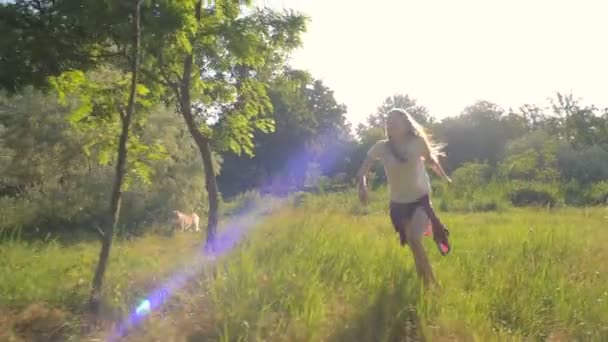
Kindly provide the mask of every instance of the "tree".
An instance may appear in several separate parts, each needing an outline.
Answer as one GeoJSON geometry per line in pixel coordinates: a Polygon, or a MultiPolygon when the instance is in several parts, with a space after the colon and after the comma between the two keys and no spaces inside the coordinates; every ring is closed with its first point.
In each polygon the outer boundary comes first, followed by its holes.
{"type": "Polygon", "coordinates": [[[0,43],[0,87],[14,94],[30,84],[38,88],[48,88],[48,76],[57,76],[66,71],[91,69],[108,58],[118,55],[118,51],[111,49],[112,35],[117,33],[109,19],[120,20],[121,16],[106,17],[103,9],[107,7],[107,1],[39,0],[17,0],[0,4],[0,30],[4,36],[0,43]]]}
{"type": "MultiPolygon", "coordinates": [[[[144,72],[141,76],[137,75],[139,53],[132,39],[135,20],[125,20],[128,14],[135,18],[129,4],[123,1],[25,0],[2,7],[2,14],[19,14],[18,20],[7,25],[18,47],[24,27],[30,28],[24,42],[44,41],[43,28],[58,33],[57,40],[44,53],[58,58],[29,59],[16,53],[2,56],[1,62],[16,72],[8,74],[3,85],[11,91],[28,84],[42,86],[47,76],[53,76],[55,89],[66,94],[77,94],[76,89],[80,87],[79,105],[71,116],[72,122],[88,129],[103,124],[111,129],[93,144],[104,161],[111,162],[109,147],[114,145],[119,152],[116,162],[117,177],[114,188],[118,189],[112,197],[112,224],[106,231],[90,303],[96,302],[110,248],[113,228],[117,222],[122,182],[119,175],[126,165],[126,147],[146,151],[146,147],[139,144],[137,137],[130,138],[128,131],[135,104],[148,105],[134,98],[161,95],[165,101],[178,107],[200,151],[206,173],[205,181],[209,198],[209,241],[213,238],[217,219],[218,197],[212,147],[252,153],[251,134],[254,129],[272,130],[272,121],[262,116],[270,109],[264,81],[274,68],[283,62],[288,51],[299,45],[299,33],[303,30],[305,21],[302,16],[264,11],[257,11],[251,15],[241,17],[239,1],[218,1],[203,9],[203,1],[145,1],[143,11],[138,10],[137,16],[146,27],[146,35],[141,36],[144,72]],[[115,74],[108,79],[94,79],[86,71],[101,64],[132,74],[130,95],[125,98],[125,78],[115,74]],[[108,138],[117,127],[113,118],[121,111],[118,129],[122,130],[118,143],[113,145],[108,138]],[[138,77],[148,86],[138,86],[138,77]],[[79,52],[73,56],[68,53],[62,50],[79,52]]],[[[132,166],[144,179],[148,171],[137,158],[132,166]]],[[[24,50],[33,50],[32,46],[25,44],[24,50]]]]}
{"type": "Polygon", "coordinates": [[[72,180],[75,184],[79,176],[87,172],[87,157],[82,153],[81,148],[85,141],[85,137],[77,132],[69,130],[69,125],[65,117],[65,110],[58,104],[55,96],[44,95],[30,87],[26,87],[17,95],[0,97],[0,162],[0,197],[21,200],[29,215],[2,222],[5,226],[0,229],[15,226],[23,227],[24,238],[31,236],[34,227],[39,228],[41,234],[57,233],[59,229],[65,229],[79,214],[78,209],[82,203],[89,200],[83,196],[78,199],[74,198],[74,191],[70,191],[72,180]]]}
{"type": "Polygon", "coordinates": [[[419,123],[424,126],[434,123],[434,118],[429,113],[427,108],[421,105],[418,105],[416,100],[407,95],[396,94],[386,98],[383,102],[377,109],[375,113],[370,115],[367,119],[367,125],[371,127],[377,127],[384,128],[386,116],[391,109],[396,108],[404,109],[419,123]]]}
{"type": "MultiPolygon", "coordinates": [[[[103,228],[108,216],[112,182],[115,175],[116,153],[120,128],[118,115],[113,115],[114,119],[104,122],[97,120],[88,125],[81,121],[76,123],[67,120],[74,114],[73,108],[58,105],[56,94],[43,92],[29,87],[10,97],[0,96],[0,137],[0,212],[0,231],[20,227],[23,239],[43,239],[50,235],[62,241],[77,241],[97,236],[96,226],[103,228]]],[[[155,223],[164,228],[170,218],[171,208],[203,214],[206,207],[202,162],[182,119],[173,110],[162,105],[156,105],[145,111],[139,110],[132,124],[128,146],[127,171],[121,204],[120,226],[115,235],[128,236],[138,235],[155,223]]],[[[121,93],[128,94],[128,75],[119,77],[127,81],[127,85],[121,85],[121,93]]],[[[116,87],[117,82],[106,74],[109,87],[116,87]]],[[[96,100],[104,102],[104,92],[96,91],[96,100]]],[[[67,101],[83,94],[81,86],[67,101]]],[[[88,78],[98,79],[91,73],[87,73],[88,78]]],[[[145,98],[139,95],[138,102],[145,98]]]]}
{"type": "Polygon", "coordinates": [[[570,94],[566,94],[556,93],[556,99],[552,99],[552,109],[558,120],[553,127],[554,133],[558,134],[561,138],[569,143],[574,149],[579,149],[594,145],[607,144],[608,140],[606,126],[606,121],[601,115],[595,106],[584,106],[570,94]]]}
{"type": "Polygon", "coordinates": [[[266,90],[266,81],[273,71],[284,63],[286,54],[300,44],[299,34],[305,29],[305,17],[291,13],[282,14],[268,10],[255,10],[252,14],[241,16],[241,1],[227,0],[214,2],[207,7],[202,0],[163,3],[160,13],[173,13],[181,24],[179,31],[167,39],[159,40],[147,52],[153,57],[145,67],[145,75],[170,91],[173,95],[167,100],[175,102],[203,159],[209,206],[207,229],[207,247],[213,241],[218,222],[219,194],[211,150],[253,153],[252,137],[255,130],[269,131],[273,129],[273,120],[264,116],[272,109],[266,90]]]}
{"type": "Polygon", "coordinates": [[[504,110],[491,102],[479,101],[465,109],[458,117],[450,117],[443,120],[434,127],[436,134],[443,142],[447,143],[447,152],[446,169],[453,170],[467,162],[487,161],[493,168],[503,156],[505,146],[508,141],[525,133],[525,125],[514,115],[506,115],[504,110]]]}
{"type": "Polygon", "coordinates": [[[557,168],[557,153],[559,146],[559,141],[542,130],[537,130],[513,140],[507,144],[504,158],[499,164],[499,173],[508,180],[537,181],[548,183],[557,181],[560,176],[559,170],[557,168]]]}
{"type": "Polygon", "coordinates": [[[584,186],[604,181],[608,178],[608,151],[597,145],[589,146],[583,148],[575,149],[572,146],[566,145],[560,148],[557,155],[557,163],[562,175],[565,180],[575,180],[580,184],[584,186]]]}
{"type": "Polygon", "coordinates": [[[268,187],[274,182],[284,188],[275,190],[287,191],[289,187],[302,188],[307,170],[314,163],[318,164],[321,174],[330,176],[340,172],[344,172],[350,156],[349,150],[353,142],[345,117],[346,107],[335,100],[333,92],[320,81],[314,79],[307,71],[288,69],[271,80],[268,93],[273,107],[272,117],[275,122],[275,131],[271,133],[257,132],[253,140],[256,147],[255,156],[238,156],[232,153],[226,153],[226,171],[217,178],[228,196],[256,187],[268,187]]]}
{"type": "MultiPolygon", "coordinates": [[[[99,120],[113,122],[113,114],[117,113],[120,121],[120,130],[118,142],[116,149],[117,153],[116,168],[110,203],[110,219],[101,235],[102,244],[99,258],[95,273],[89,303],[92,313],[98,313],[101,296],[102,284],[110,253],[114,232],[117,228],[120,216],[121,200],[125,177],[127,170],[127,145],[133,116],[136,110],[138,94],[144,96],[149,93],[148,89],[138,83],[140,54],[141,26],[140,13],[142,0],[132,0],[132,9],[124,8],[131,15],[130,21],[132,26],[130,34],[131,38],[129,45],[130,55],[124,57],[128,60],[130,79],[128,83],[128,95],[126,100],[121,94],[123,90],[121,86],[127,84],[126,80],[119,75],[108,73],[116,78],[103,79],[107,74],[98,75],[101,80],[86,77],[82,71],[68,72],[56,78],[52,78],[52,83],[63,99],[67,93],[81,92],[80,101],[71,118],[74,123],[96,125],[99,120]],[[117,81],[114,86],[112,81],[117,81]]],[[[119,45],[126,38],[120,37],[114,44],[119,45]]],[[[119,9],[122,4],[116,4],[119,9]]]]}
{"type": "Polygon", "coordinates": [[[543,109],[535,105],[525,104],[520,106],[518,115],[522,118],[529,132],[537,130],[544,128],[547,118],[545,113],[543,109]]]}
{"type": "Polygon", "coordinates": [[[131,81],[127,105],[124,111],[120,110],[121,130],[118,147],[118,156],[116,166],[116,174],[113,186],[111,201],[112,224],[108,228],[103,235],[102,246],[94,277],[89,303],[93,312],[97,313],[99,309],[99,304],[101,300],[101,288],[109,257],[114,231],[117,227],[120,214],[121,196],[124,178],[125,177],[127,161],[127,145],[132,118],[135,111],[136,101],[138,90],[139,55],[141,31],[140,24],[140,12],[141,0],[133,0],[133,35],[131,65],[131,81]]]}

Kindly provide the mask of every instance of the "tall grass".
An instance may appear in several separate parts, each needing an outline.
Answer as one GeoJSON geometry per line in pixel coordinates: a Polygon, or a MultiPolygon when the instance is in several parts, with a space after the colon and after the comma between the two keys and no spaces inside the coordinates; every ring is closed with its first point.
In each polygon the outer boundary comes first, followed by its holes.
{"type": "MultiPolygon", "coordinates": [[[[135,341],[163,340],[274,341],[390,341],[423,335],[428,340],[542,340],[547,339],[605,341],[608,337],[608,251],[600,242],[608,239],[608,211],[602,208],[582,209],[511,209],[482,213],[441,213],[450,230],[454,250],[446,257],[441,257],[429,237],[424,241],[441,288],[425,291],[417,281],[409,249],[400,248],[387,216],[383,193],[375,192],[371,206],[364,210],[356,204],[356,194],[301,195],[257,224],[257,228],[231,253],[176,293],[161,311],[153,315],[129,339],[135,341]]],[[[43,302],[69,310],[85,296],[97,250],[93,243],[62,247],[52,243],[36,245],[13,243],[0,246],[1,258],[10,262],[0,267],[0,305],[19,310],[30,303],[43,302]]],[[[114,250],[106,283],[107,301],[125,311],[184,264],[190,258],[202,237],[186,233],[170,238],[149,236],[130,242],[119,242],[114,250]]]]}
{"type": "MultiPolygon", "coordinates": [[[[608,337],[608,290],[604,285],[608,279],[607,250],[596,242],[607,237],[605,213],[600,209],[551,211],[511,210],[501,213],[446,215],[445,220],[452,229],[454,250],[450,256],[441,258],[429,239],[426,243],[443,290],[424,294],[414,274],[409,250],[400,249],[385,217],[379,214],[354,218],[341,210],[341,204],[333,202],[335,212],[314,214],[307,210],[287,211],[265,224],[246,245],[232,256],[226,268],[212,285],[218,319],[223,325],[218,331],[227,341],[247,336],[262,339],[290,336],[287,340],[392,340],[403,336],[403,329],[414,325],[429,338],[455,336],[460,339],[491,340],[509,338],[545,339],[558,334],[573,339],[602,341],[608,337]]],[[[331,211],[332,203],[326,203],[326,210],[331,211]]]]}
{"type": "MultiPolygon", "coordinates": [[[[32,303],[43,302],[62,309],[77,311],[85,301],[99,250],[98,243],[80,243],[66,247],[54,241],[32,243],[13,241],[0,244],[0,308],[21,309],[32,303]]],[[[148,236],[132,241],[117,241],[113,246],[106,283],[106,302],[123,313],[132,304],[172,272],[173,268],[184,263],[198,242],[189,235],[178,235],[172,238],[157,236],[148,236]]]]}

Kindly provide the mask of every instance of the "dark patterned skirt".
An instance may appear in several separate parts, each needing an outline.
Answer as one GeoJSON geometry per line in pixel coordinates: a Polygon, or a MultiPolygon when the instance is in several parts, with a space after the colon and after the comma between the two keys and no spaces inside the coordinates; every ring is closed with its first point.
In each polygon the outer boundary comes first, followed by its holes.
{"type": "Polygon", "coordinates": [[[450,252],[451,248],[448,239],[449,231],[437,216],[430,202],[429,194],[421,197],[414,202],[408,203],[402,203],[390,202],[390,217],[393,225],[396,231],[400,236],[401,245],[407,244],[407,238],[405,232],[404,222],[409,222],[412,218],[415,211],[418,207],[422,208],[425,212],[431,223],[433,237],[441,254],[445,256],[450,252]]]}

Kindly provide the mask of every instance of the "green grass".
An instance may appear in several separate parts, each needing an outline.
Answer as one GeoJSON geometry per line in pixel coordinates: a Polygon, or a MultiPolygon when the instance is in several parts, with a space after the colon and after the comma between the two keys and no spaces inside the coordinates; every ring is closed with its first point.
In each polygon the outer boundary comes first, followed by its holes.
{"type": "MultiPolygon", "coordinates": [[[[386,341],[405,340],[405,336],[423,335],[427,340],[543,340],[547,339],[605,341],[608,337],[608,249],[600,242],[608,240],[608,210],[602,208],[586,209],[505,209],[499,212],[475,213],[442,213],[442,218],[452,231],[453,252],[442,258],[429,237],[425,243],[441,288],[425,292],[417,280],[409,250],[401,248],[386,216],[382,194],[375,193],[376,199],[368,209],[360,209],[352,194],[302,195],[289,205],[256,222],[254,231],[238,248],[208,267],[173,296],[162,310],[153,314],[129,339],[135,341],[161,340],[222,341],[386,341]]],[[[11,313],[23,312],[34,302],[67,311],[65,320],[78,320],[79,306],[85,299],[98,249],[96,244],[82,244],[64,247],[52,243],[35,245],[16,242],[0,246],[0,307],[11,313]]],[[[124,314],[149,291],[187,264],[201,238],[185,232],[172,238],[149,236],[130,242],[118,241],[113,250],[105,291],[112,321],[124,314]]],[[[15,332],[16,320],[5,319],[5,324],[15,332]]],[[[76,333],[68,329],[65,334],[76,333]]]]}

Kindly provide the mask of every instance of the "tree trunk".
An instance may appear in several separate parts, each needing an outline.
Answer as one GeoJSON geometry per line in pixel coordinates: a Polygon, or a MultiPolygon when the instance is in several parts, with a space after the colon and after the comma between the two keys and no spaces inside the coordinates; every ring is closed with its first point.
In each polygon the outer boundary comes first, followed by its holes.
{"type": "Polygon", "coordinates": [[[109,257],[114,233],[118,224],[121,204],[122,186],[126,172],[127,156],[127,145],[131,121],[135,108],[135,103],[137,86],[139,59],[140,35],[140,8],[141,0],[134,0],[133,39],[133,52],[131,64],[131,81],[130,92],[126,112],[121,112],[120,117],[122,125],[119,140],[116,170],[113,186],[110,205],[110,210],[111,224],[106,224],[107,229],[102,233],[102,244],[98,262],[93,281],[92,288],[89,300],[89,308],[94,315],[98,314],[101,300],[101,290],[106,269],[109,257]]]}
{"type": "Polygon", "coordinates": [[[201,133],[196,125],[189,105],[187,110],[182,109],[181,112],[187,124],[189,130],[200,152],[203,162],[205,177],[205,185],[208,196],[209,208],[208,214],[206,242],[207,247],[211,247],[215,237],[218,224],[219,198],[219,194],[215,170],[213,162],[210,141],[201,133]]]}
{"type": "MultiPolygon", "coordinates": [[[[219,199],[219,194],[216,177],[216,174],[212,158],[211,146],[209,138],[203,135],[197,126],[192,113],[192,105],[190,93],[193,59],[192,53],[185,57],[183,71],[178,93],[180,107],[180,111],[187,125],[188,129],[198,148],[203,161],[205,176],[205,185],[208,196],[209,207],[207,227],[207,235],[206,240],[207,248],[211,247],[215,237],[218,223],[219,199]]],[[[198,1],[196,8],[196,17],[199,23],[201,19],[202,2],[198,1]]]]}
{"type": "Polygon", "coordinates": [[[204,165],[206,189],[208,194],[209,208],[207,233],[206,242],[208,247],[210,247],[215,238],[219,217],[219,194],[216,176],[216,171],[212,159],[212,155],[210,143],[207,139],[201,147],[198,143],[204,165]]]}

